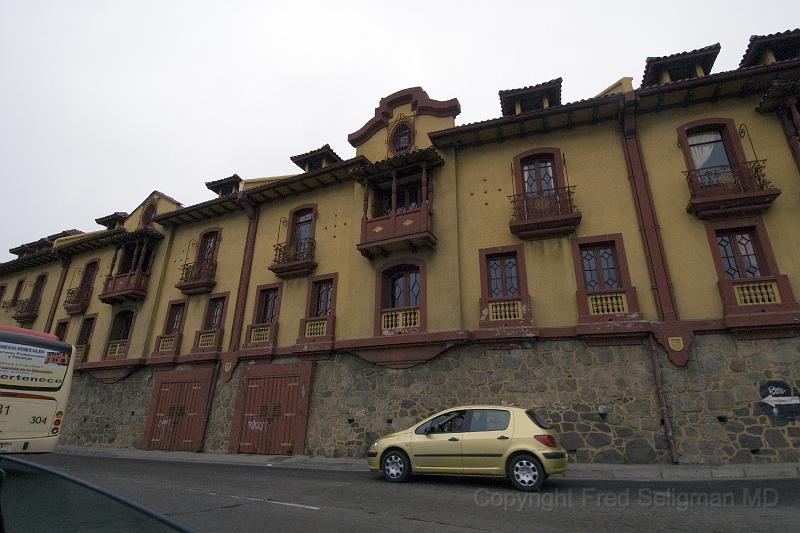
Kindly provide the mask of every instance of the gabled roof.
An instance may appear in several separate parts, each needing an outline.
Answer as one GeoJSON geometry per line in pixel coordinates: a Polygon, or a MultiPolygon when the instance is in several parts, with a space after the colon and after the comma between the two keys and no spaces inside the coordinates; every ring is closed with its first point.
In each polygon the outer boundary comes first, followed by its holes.
{"type": "Polygon", "coordinates": [[[648,57],[641,86],[646,87],[659,84],[659,74],[666,68],[672,68],[689,64],[693,65],[699,63],[702,67],[705,74],[708,75],[712,68],[718,54],[721,48],[719,43],[718,43],[694,50],[681,52],[665,56],[657,57],[648,57]]]}
{"type": "Polygon", "coordinates": [[[329,164],[341,162],[342,159],[327,143],[321,147],[299,155],[292,156],[290,157],[291,161],[304,170],[307,162],[314,159],[323,158],[327,160],[329,164]]]}
{"type": "Polygon", "coordinates": [[[752,35],[749,40],[748,46],[740,62],[739,68],[757,65],[761,55],[765,48],[793,47],[795,49],[800,49],[800,29],[795,29],[766,35],[752,35]]]}
{"type": "Polygon", "coordinates": [[[112,229],[119,223],[123,223],[130,215],[126,212],[115,212],[108,215],[101,217],[95,219],[95,222],[99,225],[105,226],[108,229],[112,229]]]}
{"type": "Polygon", "coordinates": [[[501,102],[501,112],[503,116],[507,116],[515,114],[515,101],[527,97],[536,97],[546,95],[548,98],[550,106],[561,105],[562,78],[560,77],[535,85],[521,88],[505,90],[500,90],[498,94],[501,102]]]}
{"type": "Polygon", "coordinates": [[[239,184],[243,181],[241,177],[238,176],[238,174],[234,174],[228,177],[213,181],[206,182],[205,185],[208,189],[215,193],[219,194],[222,189],[227,186],[233,186],[233,192],[238,192],[239,184]]]}

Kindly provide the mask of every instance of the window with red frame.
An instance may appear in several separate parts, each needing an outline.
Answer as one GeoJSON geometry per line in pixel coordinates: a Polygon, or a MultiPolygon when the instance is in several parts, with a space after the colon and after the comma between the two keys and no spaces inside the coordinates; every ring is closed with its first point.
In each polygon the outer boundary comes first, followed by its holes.
{"type": "Polygon", "coordinates": [[[6,285],[0,285],[0,302],[1,304],[5,295],[6,289],[6,285]]]}
{"type": "Polygon", "coordinates": [[[84,346],[88,344],[91,338],[95,322],[95,317],[86,317],[82,322],[76,342],[76,345],[80,346],[84,346]]]}
{"type": "Polygon", "coordinates": [[[15,288],[10,304],[12,306],[16,305],[16,304],[20,298],[25,282],[24,278],[18,281],[15,288]]]}
{"type": "Polygon", "coordinates": [[[414,307],[419,307],[420,303],[421,289],[419,268],[415,266],[402,266],[390,270],[383,274],[384,280],[384,309],[392,309],[414,307]]]}
{"type": "Polygon", "coordinates": [[[554,163],[552,155],[542,155],[528,158],[522,160],[522,168],[524,191],[527,196],[546,196],[553,195],[555,191],[554,163]]]}
{"type": "Polygon", "coordinates": [[[518,269],[518,265],[516,253],[511,254],[493,255],[487,257],[488,295],[489,299],[500,298],[518,298],[520,295],[518,269]]]}
{"type": "Polygon", "coordinates": [[[608,290],[621,289],[621,283],[618,270],[618,263],[615,249],[613,243],[604,243],[600,244],[585,245],[580,247],[584,276],[584,281],[587,292],[594,292],[608,290]]]}
{"type": "Polygon", "coordinates": [[[175,335],[180,333],[182,320],[185,310],[185,303],[183,302],[171,304],[168,312],[164,335],[175,335]]]}
{"type": "Polygon", "coordinates": [[[222,316],[225,300],[223,296],[209,299],[204,326],[204,330],[212,330],[221,328],[222,324],[222,316]]]}
{"type": "Polygon", "coordinates": [[[310,310],[311,318],[327,317],[330,313],[332,308],[333,288],[333,281],[329,279],[314,282],[312,289],[312,300],[310,310]]]}
{"type": "Polygon", "coordinates": [[[706,128],[688,132],[687,137],[694,168],[698,173],[700,184],[704,186],[712,186],[730,182],[734,179],[731,168],[731,161],[726,144],[723,130],[716,128],[706,128]]]}
{"type": "Polygon", "coordinates": [[[765,270],[766,262],[763,260],[759,244],[754,229],[735,229],[716,232],[717,245],[723,270],[727,279],[754,278],[769,275],[765,270]]]}
{"type": "Polygon", "coordinates": [[[127,340],[130,336],[134,315],[133,311],[129,310],[124,310],[117,313],[113,319],[110,337],[109,336],[109,341],[118,341],[127,340]]]}
{"type": "Polygon", "coordinates": [[[402,154],[407,152],[411,149],[413,140],[413,129],[408,123],[402,122],[393,129],[390,140],[392,152],[395,154],[402,154]]]}
{"type": "Polygon", "coordinates": [[[271,324],[274,320],[277,309],[277,300],[278,288],[268,288],[260,291],[257,302],[256,321],[257,324],[271,324]]]}
{"type": "Polygon", "coordinates": [[[66,336],[67,329],[68,325],[68,321],[65,320],[57,322],[54,334],[59,340],[63,342],[66,336]]]}

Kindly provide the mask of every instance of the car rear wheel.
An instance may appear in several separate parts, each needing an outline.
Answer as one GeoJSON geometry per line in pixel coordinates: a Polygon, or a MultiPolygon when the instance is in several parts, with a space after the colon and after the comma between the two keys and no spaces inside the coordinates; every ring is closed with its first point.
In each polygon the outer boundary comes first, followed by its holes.
{"type": "Polygon", "coordinates": [[[409,476],[411,468],[410,461],[407,455],[403,452],[399,450],[391,450],[385,453],[381,461],[381,469],[383,473],[383,477],[388,481],[397,483],[405,481],[409,476]]]}
{"type": "Polygon", "coordinates": [[[538,491],[544,482],[546,474],[539,460],[533,456],[528,454],[521,454],[512,458],[508,467],[508,477],[515,488],[519,490],[531,492],[538,491]]]}

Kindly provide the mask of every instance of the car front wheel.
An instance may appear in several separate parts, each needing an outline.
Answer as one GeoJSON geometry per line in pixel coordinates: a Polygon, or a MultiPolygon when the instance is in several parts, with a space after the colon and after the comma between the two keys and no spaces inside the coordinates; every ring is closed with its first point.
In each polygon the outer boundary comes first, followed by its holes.
{"type": "Polygon", "coordinates": [[[383,473],[383,477],[388,481],[397,483],[405,481],[408,477],[410,473],[410,461],[408,457],[404,452],[397,450],[391,450],[384,454],[381,463],[381,469],[383,473]]]}
{"type": "Polygon", "coordinates": [[[522,454],[514,457],[510,462],[508,468],[508,477],[516,489],[531,492],[538,491],[544,482],[546,474],[541,464],[537,458],[528,454],[522,454]]]}

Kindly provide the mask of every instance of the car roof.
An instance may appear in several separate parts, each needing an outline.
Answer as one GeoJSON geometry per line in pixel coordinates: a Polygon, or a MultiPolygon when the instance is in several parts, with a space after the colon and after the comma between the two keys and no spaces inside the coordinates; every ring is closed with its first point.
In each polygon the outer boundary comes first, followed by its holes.
{"type": "Polygon", "coordinates": [[[518,406],[511,405],[493,404],[477,404],[475,405],[468,405],[456,406],[444,409],[442,411],[456,410],[469,409],[503,409],[525,411],[528,409],[518,406]]]}

